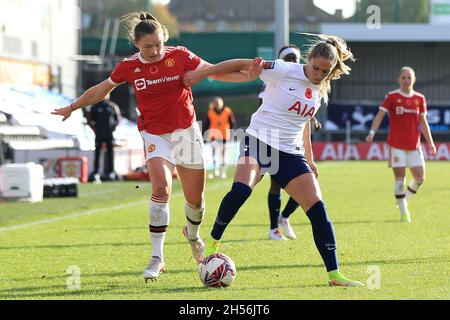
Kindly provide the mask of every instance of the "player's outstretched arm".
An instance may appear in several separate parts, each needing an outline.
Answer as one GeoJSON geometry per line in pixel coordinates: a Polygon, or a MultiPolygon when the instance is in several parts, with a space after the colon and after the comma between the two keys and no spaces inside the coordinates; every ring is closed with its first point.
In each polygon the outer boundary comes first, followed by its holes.
{"type": "Polygon", "coordinates": [[[366,141],[369,142],[373,142],[373,140],[375,133],[378,129],[383,119],[386,114],[386,112],[382,110],[379,110],[377,114],[372,123],[372,125],[369,134],[366,138],[366,141]]]}
{"type": "Polygon", "coordinates": [[[262,73],[263,59],[261,58],[256,58],[252,60],[248,59],[238,59],[228,60],[215,65],[207,63],[200,69],[186,73],[183,78],[183,81],[186,86],[193,86],[201,81],[205,78],[208,77],[216,80],[228,82],[246,82],[255,80],[262,73]]]}
{"type": "Polygon", "coordinates": [[[420,117],[420,125],[421,131],[425,138],[428,144],[429,150],[430,155],[434,157],[436,154],[436,149],[435,145],[428,122],[426,116],[426,114],[421,114],[420,117]]]}
{"type": "Polygon", "coordinates": [[[86,106],[91,105],[103,100],[107,95],[109,93],[116,87],[106,80],[92,87],[87,90],[77,99],[70,105],[63,108],[56,109],[50,114],[62,116],[64,121],[69,118],[72,112],[78,109],[86,106]]]}

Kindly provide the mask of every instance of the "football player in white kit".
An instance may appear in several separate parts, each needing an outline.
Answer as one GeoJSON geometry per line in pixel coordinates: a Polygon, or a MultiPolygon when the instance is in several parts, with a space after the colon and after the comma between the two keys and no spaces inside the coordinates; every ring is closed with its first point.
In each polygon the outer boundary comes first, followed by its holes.
{"type": "Polygon", "coordinates": [[[247,81],[256,73],[267,85],[263,103],[253,115],[245,136],[241,143],[241,151],[231,189],[222,201],[203,258],[217,252],[225,229],[251,194],[253,189],[265,173],[269,173],[274,180],[299,204],[306,213],[311,222],[314,240],[328,272],[328,283],[333,286],[364,286],[361,282],[349,280],[339,272],[336,241],[333,226],[327,214],[318,182],[313,172],[314,163],[311,159],[312,151],[309,145],[306,151],[303,142],[309,131],[305,129],[321,104],[321,98],[327,103],[331,80],[339,79],[342,74],[349,74],[351,69],[345,64],[345,60],[353,60],[353,56],[343,39],[332,36],[326,36],[309,50],[307,65],[286,62],[280,59],[266,62],[256,59],[252,61],[239,59],[226,61],[205,69],[189,73],[184,76],[184,83],[191,86],[209,75],[240,70],[247,70],[246,66],[252,66],[246,76],[243,72],[242,81],[247,81]]]}
{"type": "MultiPolygon", "coordinates": [[[[289,218],[292,213],[299,207],[299,204],[290,196],[285,207],[280,214],[281,200],[281,186],[272,178],[268,195],[268,204],[270,223],[270,228],[268,234],[269,240],[286,240],[279,230],[280,225],[288,239],[296,239],[296,235],[290,223],[289,218]]],[[[300,63],[301,55],[300,49],[296,46],[292,44],[281,48],[278,54],[278,58],[287,62],[300,63]]],[[[321,124],[313,117],[310,122],[316,132],[321,129],[321,124]]],[[[304,145],[306,149],[310,148],[307,144],[311,143],[311,135],[305,132],[304,145]]],[[[264,97],[264,90],[267,85],[264,85],[263,89],[258,96],[260,99],[260,105],[262,104],[264,97]]],[[[304,131],[310,130],[310,126],[306,126],[304,131]]],[[[316,175],[316,179],[318,176],[318,172],[314,172],[316,175]]],[[[313,162],[312,157],[310,162],[313,162]]]]}

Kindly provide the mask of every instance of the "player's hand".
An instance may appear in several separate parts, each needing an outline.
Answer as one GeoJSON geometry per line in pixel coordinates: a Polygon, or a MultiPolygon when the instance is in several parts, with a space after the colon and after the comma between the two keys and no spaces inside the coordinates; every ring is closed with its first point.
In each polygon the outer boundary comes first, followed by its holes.
{"type": "Polygon", "coordinates": [[[430,144],[429,145],[429,153],[433,158],[436,154],[436,147],[434,143],[430,144]]]}
{"type": "Polygon", "coordinates": [[[62,122],[63,121],[64,121],[71,116],[72,110],[71,105],[63,108],[56,109],[50,114],[56,115],[63,116],[62,122]]]}
{"type": "Polygon", "coordinates": [[[317,180],[319,176],[319,172],[317,166],[313,160],[312,162],[310,162],[308,163],[316,178],[317,180]]]}
{"type": "Polygon", "coordinates": [[[322,128],[322,124],[314,118],[313,117],[314,121],[314,132],[319,132],[322,128]]]}
{"type": "Polygon", "coordinates": [[[186,87],[191,87],[201,82],[204,78],[198,71],[190,71],[186,73],[185,73],[183,77],[183,82],[186,87]]]}
{"type": "Polygon", "coordinates": [[[264,61],[261,57],[258,57],[253,59],[252,63],[247,71],[247,76],[248,74],[249,81],[253,81],[257,79],[261,74],[263,69],[264,61]]]}
{"type": "Polygon", "coordinates": [[[374,135],[373,134],[369,134],[366,138],[366,141],[370,143],[374,142],[373,141],[374,135]]]}

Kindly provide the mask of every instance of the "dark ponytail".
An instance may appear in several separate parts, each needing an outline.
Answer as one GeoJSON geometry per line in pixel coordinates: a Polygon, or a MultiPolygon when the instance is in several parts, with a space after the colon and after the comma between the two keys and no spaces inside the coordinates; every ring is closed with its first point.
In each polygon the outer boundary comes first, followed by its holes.
{"type": "Polygon", "coordinates": [[[169,34],[167,28],[163,25],[153,16],[149,13],[140,11],[142,12],[133,13],[126,15],[123,20],[126,22],[130,40],[135,43],[139,41],[141,38],[147,34],[152,34],[163,33],[163,41],[166,42],[169,38],[169,34]]]}

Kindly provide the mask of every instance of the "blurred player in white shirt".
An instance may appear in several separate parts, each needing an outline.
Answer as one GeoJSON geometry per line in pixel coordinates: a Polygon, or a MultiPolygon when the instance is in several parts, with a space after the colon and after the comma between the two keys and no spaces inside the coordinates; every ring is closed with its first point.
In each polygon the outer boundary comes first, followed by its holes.
{"type": "MultiPolygon", "coordinates": [[[[292,239],[296,239],[296,235],[290,223],[289,218],[292,213],[300,206],[298,204],[291,196],[280,215],[281,199],[281,186],[273,179],[271,179],[271,183],[268,195],[268,203],[270,222],[270,228],[268,234],[269,240],[287,240],[280,231],[278,227],[281,226],[287,238],[292,239]]],[[[300,63],[301,55],[300,49],[296,46],[292,44],[281,48],[278,54],[278,58],[290,63],[300,63]]],[[[322,125],[313,116],[310,122],[313,126],[315,131],[319,131],[322,125]]],[[[263,102],[266,84],[264,84],[263,89],[258,96],[262,105],[263,102]]]]}

